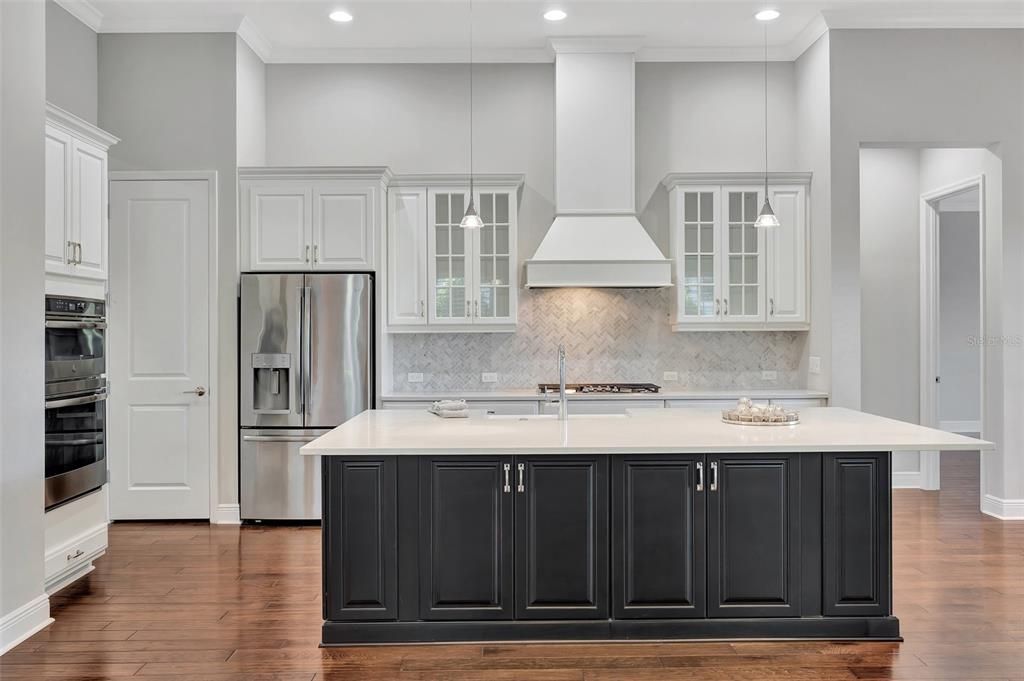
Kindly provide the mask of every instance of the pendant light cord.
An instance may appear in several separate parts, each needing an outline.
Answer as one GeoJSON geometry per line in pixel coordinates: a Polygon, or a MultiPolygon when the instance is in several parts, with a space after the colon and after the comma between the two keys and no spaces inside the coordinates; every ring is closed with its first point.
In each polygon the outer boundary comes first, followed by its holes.
{"type": "Polygon", "coordinates": [[[765,199],[767,202],[768,194],[768,27],[766,22],[764,29],[764,60],[763,64],[764,80],[764,140],[765,162],[765,199]]]}
{"type": "Polygon", "coordinates": [[[473,104],[474,88],[473,59],[473,0],[469,0],[469,108],[470,130],[469,138],[470,158],[470,191],[469,202],[471,206],[474,199],[474,180],[473,176],[474,166],[474,108],[473,104]]]}

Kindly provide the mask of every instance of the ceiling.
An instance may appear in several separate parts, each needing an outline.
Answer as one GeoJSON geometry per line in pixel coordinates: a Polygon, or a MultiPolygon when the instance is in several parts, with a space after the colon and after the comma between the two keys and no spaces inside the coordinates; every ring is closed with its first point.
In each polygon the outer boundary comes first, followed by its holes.
{"type": "MultiPolygon", "coordinates": [[[[551,61],[548,39],[563,36],[632,36],[640,39],[639,59],[646,61],[730,61],[760,59],[763,47],[764,25],[752,19],[755,12],[768,6],[782,10],[781,18],[769,24],[770,59],[793,60],[828,28],[904,27],[1024,27],[1024,0],[473,0],[474,58],[480,61],[513,62],[551,61]],[[558,24],[543,20],[544,11],[555,8],[566,10],[568,18],[558,24]]],[[[469,23],[469,0],[60,0],[60,4],[99,32],[182,32],[237,31],[267,62],[439,62],[466,61],[469,23]],[[354,16],[352,23],[338,24],[327,19],[328,12],[342,8],[354,16]]]]}

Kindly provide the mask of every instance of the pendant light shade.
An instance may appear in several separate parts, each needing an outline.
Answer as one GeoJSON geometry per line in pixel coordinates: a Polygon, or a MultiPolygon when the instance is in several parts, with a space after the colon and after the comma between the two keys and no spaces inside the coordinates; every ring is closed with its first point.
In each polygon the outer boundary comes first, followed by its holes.
{"type": "Polygon", "coordinates": [[[484,225],[475,207],[473,173],[473,134],[474,130],[473,119],[473,2],[469,0],[469,119],[470,123],[469,127],[470,175],[469,198],[467,209],[460,223],[460,227],[467,230],[481,229],[484,225]]]}
{"type": "Polygon", "coordinates": [[[764,148],[765,155],[764,194],[764,203],[754,224],[755,228],[772,228],[780,226],[780,222],[770,204],[768,189],[768,64],[767,51],[768,47],[767,30],[767,25],[765,25],[764,34],[764,148]]]}

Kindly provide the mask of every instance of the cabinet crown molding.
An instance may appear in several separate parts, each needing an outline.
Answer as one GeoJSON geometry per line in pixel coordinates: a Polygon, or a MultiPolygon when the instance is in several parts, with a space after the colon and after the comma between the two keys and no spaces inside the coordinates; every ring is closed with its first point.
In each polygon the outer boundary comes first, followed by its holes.
{"type": "MultiPolygon", "coordinates": [[[[759,185],[764,182],[765,172],[679,172],[667,174],[662,181],[662,185],[669,190],[685,185],[759,185]]],[[[810,185],[812,177],[812,172],[788,171],[768,172],[768,183],[773,184],[787,184],[810,185]]]]}
{"type": "Polygon", "coordinates": [[[83,119],[47,101],[46,108],[46,118],[47,124],[64,130],[68,133],[103,148],[105,150],[118,143],[120,139],[83,119]]]}
{"type": "Polygon", "coordinates": [[[385,166],[310,166],[264,167],[238,167],[238,180],[249,180],[254,179],[267,180],[312,179],[355,180],[379,179],[385,184],[389,184],[394,175],[389,167],[385,166]]]}
{"type": "MultiPolygon", "coordinates": [[[[470,174],[405,174],[393,176],[390,186],[405,187],[413,186],[418,187],[425,186],[433,188],[462,188],[467,187],[470,181],[470,174]]],[[[506,188],[513,187],[517,189],[521,188],[525,182],[525,174],[473,174],[473,185],[477,188],[493,188],[497,187],[506,188]]]]}

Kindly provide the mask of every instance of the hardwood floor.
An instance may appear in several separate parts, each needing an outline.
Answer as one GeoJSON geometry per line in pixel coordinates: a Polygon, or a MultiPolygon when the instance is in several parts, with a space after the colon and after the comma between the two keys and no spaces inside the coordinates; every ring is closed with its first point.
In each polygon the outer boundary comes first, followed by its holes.
{"type": "Polygon", "coordinates": [[[811,679],[819,680],[942,679],[965,681],[1024,679],[1024,522],[999,522],[978,512],[978,455],[944,455],[942,493],[902,490],[894,493],[895,612],[902,620],[905,643],[757,642],[394,646],[319,650],[320,564],[318,528],[230,528],[197,523],[116,523],[110,529],[110,549],[93,574],[52,598],[53,624],[0,659],[0,677],[6,681],[29,679],[110,679],[137,676],[146,681],[381,681],[612,681],[811,679]]]}

